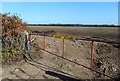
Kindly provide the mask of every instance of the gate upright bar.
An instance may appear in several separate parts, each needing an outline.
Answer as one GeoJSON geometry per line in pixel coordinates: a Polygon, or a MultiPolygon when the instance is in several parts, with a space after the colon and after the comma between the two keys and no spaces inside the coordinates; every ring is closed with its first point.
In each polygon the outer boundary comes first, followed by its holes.
{"type": "Polygon", "coordinates": [[[45,49],[45,34],[44,36],[44,51],[45,49]]]}
{"type": "Polygon", "coordinates": [[[63,59],[64,57],[64,38],[63,40],[63,59]]]}
{"type": "Polygon", "coordinates": [[[92,45],[91,52],[91,69],[93,69],[93,55],[94,45],[94,41],[92,41],[92,45]]]}

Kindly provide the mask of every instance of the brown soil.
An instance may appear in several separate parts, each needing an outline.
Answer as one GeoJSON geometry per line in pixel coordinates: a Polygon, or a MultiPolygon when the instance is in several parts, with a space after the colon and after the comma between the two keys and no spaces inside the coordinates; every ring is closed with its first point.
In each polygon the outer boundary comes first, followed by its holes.
{"type": "Polygon", "coordinates": [[[82,38],[91,38],[100,39],[107,40],[112,41],[110,40],[115,41],[120,41],[118,38],[118,33],[120,32],[118,32],[120,29],[119,27],[77,27],[73,26],[75,27],[71,26],[28,26],[28,27],[31,31],[35,31],[44,32],[42,31],[46,32],[49,31],[53,31],[58,33],[62,35],[66,35],[70,36],[68,35],[82,38]]]}

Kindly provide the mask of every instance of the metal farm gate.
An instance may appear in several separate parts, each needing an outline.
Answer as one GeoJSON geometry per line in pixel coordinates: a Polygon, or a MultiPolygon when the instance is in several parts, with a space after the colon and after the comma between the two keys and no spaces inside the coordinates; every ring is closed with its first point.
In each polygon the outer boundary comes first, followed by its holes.
{"type": "MultiPolygon", "coordinates": [[[[48,52],[48,53],[61,58],[72,63],[79,65],[92,71],[97,73],[108,77],[112,79],[115,79],[115,77],[109,74],[107,74],[103,71],[102,73],[101,71],[94,68],[95,61],[94,58],[94,51],[93,53],[95,46],[94,48],[94,43],[99,42],[107,43],[112,44],[120,44],[120,42],[109,41],[97,40],[93,39],[89,39],[77,38],[66,36],[60,36],[56,35],[50,36],[42,35],[35,33],[31,33],[33,34],[29,34],[30,38],[30,43],[32,47],[31,38],[32,35],[43,36],[44,42],[44,48],[39,48],[42,50],[46,52],[48,52]],[[91,57],[90,55],[91,60],[90,67],[87,66],[76,62],[69,59],[63,56],[66,54],[64,54],[65,46],[65,39],[72,40],[78,40],[87,41],[91,42],[91,57]],[[46,37],[49,37],[58,38],[64,41],[63,42],[62,45],[63,43],[62,48],[63,46],[62,50],[63,48],[62,52],[63,52],[62,56],[58,55],[47,50],[46,49],[46,37]]],[[[37,46],[36,48],[38,48],[37,46]]]]}

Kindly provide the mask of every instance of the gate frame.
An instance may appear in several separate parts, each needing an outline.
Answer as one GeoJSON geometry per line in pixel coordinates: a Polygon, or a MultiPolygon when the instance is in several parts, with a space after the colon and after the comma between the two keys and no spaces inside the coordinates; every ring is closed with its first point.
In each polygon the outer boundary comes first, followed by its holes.
{"type": "MultiPolygon", "coordinates": [[[[46,50],[45,47],[45,41],[46,43],[45,38],[46,36],[49,37],[53,37],[51,36],[38,34],[36,33],[32,33],[28,35],[30,36],[30,42],[31,46],[33,46],[31,42],[31,35],[35,35],[44,36],[44,49],[40,48],[42,50],[49,53],[50,54],[54,55],[68,61],[72,63],[74,63],[78,65],[83,66],[83,67],[95,72],[99,73],[108,77],[112,79],[114,79],[116,78],[110,75],[108,75],[102,72],[98,71],[94,69],[93,68],[93,56],[94,46],[94,42],[100,42],[109,43],[116,44],[120,44],[120,42],[112,41],[96,40],[97,39],[87,39],[83,38],[85,39],[81,38],[74,38],[77,40],[90,41],[92,42],[91,49],[91,66],[89,67],[86,66],[71,60],[64,57],[64,45],[65,45],[64,42],[66,40],[62,39],[63,41],[63,55],[61,56],[60,56],[56,54],[46,50]]],[[[36,48],[38,48],[37,46],[36,48]]]]}

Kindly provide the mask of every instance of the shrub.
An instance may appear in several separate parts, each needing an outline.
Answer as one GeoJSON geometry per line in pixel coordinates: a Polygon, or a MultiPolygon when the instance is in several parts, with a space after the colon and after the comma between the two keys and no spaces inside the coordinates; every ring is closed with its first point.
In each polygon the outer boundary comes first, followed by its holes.
{"type": "Polygon", "coordinates": [[[11,36],[15,35],[16,36],[17,35],[22,31],[26,29],[27,29],[27,24],[24,22],[22,22],[22,18],[21,20],[18,16],[12,15],[14,16],[7,16],[11,14],[9,12],[8,14],[6,13],[4,14],[2,14],[2,34],[3,36],[8,35],[13,35],[11,36]]]}
{"type": "Polygon", "coordinates": [[[2,58],[5,59],[10,57],[14,57],[17,56],[19,51],[23,51],[24,45],[25,47],[25,43],[24,39],[25,41],[25,36],[22,32],[25,30],[27,30],[27,24],[24,22],[22,22],[22,18],[21,20],[17,15],[8,16],[11,14],[9,13],[4,13],[6,14],[1,14],[2,18],[2,58]]]}

